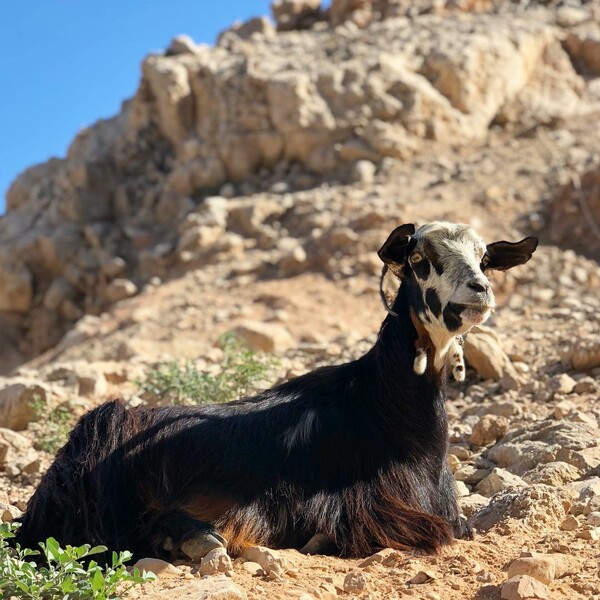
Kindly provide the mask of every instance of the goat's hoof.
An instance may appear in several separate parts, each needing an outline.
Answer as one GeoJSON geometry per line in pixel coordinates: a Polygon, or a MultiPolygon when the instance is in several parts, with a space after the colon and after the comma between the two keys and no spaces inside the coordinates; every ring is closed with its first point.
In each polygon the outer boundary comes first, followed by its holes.
{"type": "Polygon", "coordinates": [[[456,539],[460,539],[473,540],[474,538],[475,531],[465,518],[459,517],[458,521],[455,522],[453,529],[454,536],[456,539]]]}
{"type": "Polygon", "coordinates": [[[338,550],[334,542],[325,534],[315,534],[299,551],[300,553],[310,555],[332,555],[337,554],[338,550]]]}
{"type": "Polygon", "coordinates": [[[193,562],[198,562],[203,558],[211,551],[217,548],[227,548],[227,540],[216,531],[201,533],[183,542],[180,547],[181,551],[193,562]]]}

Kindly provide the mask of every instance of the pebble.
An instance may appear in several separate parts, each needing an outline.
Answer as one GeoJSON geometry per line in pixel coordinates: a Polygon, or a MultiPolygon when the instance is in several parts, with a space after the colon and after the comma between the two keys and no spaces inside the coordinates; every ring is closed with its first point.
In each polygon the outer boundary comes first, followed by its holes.
{"type": "Polygon", "coordinates": [[[540,599],[544,600],[549,598],[549,592],[547,586],[534,578],[524,575],[518,575],[508,580],[502,587],[501,596],[502,600],[521,600],[540,599]]]}
{"type": "Polygon", "coordinates": [[[154,573],[159,579],[168,578],[175,578],[183,576],[183,572],[181,569],[170,563],[160,559],[147,557],[149,558],[143,558],[139,560],[134,564],[134,568],[137,568],[141,572],[145,571],[154,573]]]}
{"type": "Polygon", "coordinates": [[[561,373],[563,374],[556,375],[550,378],[548,382],[548,388],[556,394],[569,394],[574,391],[576,381],[566,373],[561,373]]]}
{"type": "Polygon", "coordinates": [[[499,415],[484,415],[474,426],[470,438],[470,442],[477,446],[487,446],[493,444],[507,432],[509,427],[509,422],[507,418],[499,415]]]}
{"type": "Polygon", "coordinates": [[[364,574],[360,571],[352,571],[345,576],[343,584],[343,588],[344,592],[349,593],[354,593],[354,594],[362,592],[367,589],[367,580],[364,574]]]}
{"type": "Polygon", "coordinates": [[[213,575],[219,573],[223,573],[230,576],[233,572],[233,566],[232,561],[225,548],[215,548],[203,557],[198,568],[198,571],[201,576],[208,575],[213,575]]]}

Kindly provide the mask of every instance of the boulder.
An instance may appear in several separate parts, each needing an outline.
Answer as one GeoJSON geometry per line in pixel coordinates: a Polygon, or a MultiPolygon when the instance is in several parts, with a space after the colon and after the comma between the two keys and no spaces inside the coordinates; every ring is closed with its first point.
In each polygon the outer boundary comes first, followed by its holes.
{"type": "Polygon", "coordinates": [[[47,401],[47,390],[39,384],[26,382],[10,384],[0,389],[0,427],[16,430],[24,430],[30,422],[38,420],[40,411],[47,401]],[[36,403],[40,404],[36,409],[36,403]]]}

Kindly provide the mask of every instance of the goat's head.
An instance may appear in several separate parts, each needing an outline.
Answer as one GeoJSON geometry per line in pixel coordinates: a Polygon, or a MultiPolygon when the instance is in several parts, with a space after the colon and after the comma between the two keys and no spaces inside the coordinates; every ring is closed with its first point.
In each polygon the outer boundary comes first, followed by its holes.
{"type": "Polygon", "coordinates": [[[468,225],[443,222],[432,222],[417,228],[411,224],[402,225],[393,231],[378,253],[387,268],[395,274],[408,289],[411,306],[433,340],[442,340],[467,332],[473,325],[482,323],[488,318],[495,306],[495,298],[486,274],[490,270],[505,270],[527,262],[537,247],[537,238],[529,237],[514,243],[500,241],[486,245],[478,234],[468,225]]]}

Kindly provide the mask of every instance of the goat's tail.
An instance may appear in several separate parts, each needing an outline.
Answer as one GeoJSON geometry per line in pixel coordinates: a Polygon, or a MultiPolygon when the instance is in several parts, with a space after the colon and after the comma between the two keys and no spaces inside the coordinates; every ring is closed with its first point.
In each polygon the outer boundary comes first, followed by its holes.
{"type": "Polygon", "coordinates": [[[28,504],[15,541],[25,547],[34,548],[49,537],[54,537],[62,544],[80,545],[84,543],[104,544],[115,550],[124,549],[128,541],[128,531],[135,520],[136,502],[136,493],[126,481],[128,469],[124,444],[133,438],[137,429],[135,416],[119,401],[112,401],[97,408],[82,417],[71,433],[68,442],[59,452],[28,504]]]}

